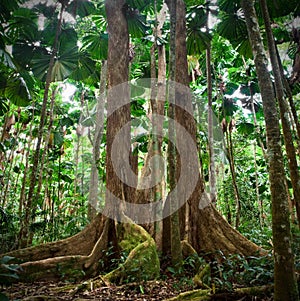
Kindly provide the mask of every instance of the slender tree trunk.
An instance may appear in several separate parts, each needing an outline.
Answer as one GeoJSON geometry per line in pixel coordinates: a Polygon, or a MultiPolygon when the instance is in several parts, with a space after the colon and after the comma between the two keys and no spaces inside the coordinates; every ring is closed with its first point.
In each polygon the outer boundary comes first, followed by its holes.
{"type": "Polygon", "coordinates": [[[93,154],[91,170],[89,190],[89,194],[88,215],[90,221],[96,216],[99,203],[98,195],[99,193],[99,182],[98,161],[100,157],[100,147],[103,133],[104,119],[104,112],[105,94],[107,71],[107,61],[102,61],[101,73],[100,80],[100,85],[99,94],[97,98],[96,114],[95,121],[95,130],[93,142],[93,154]]]}
{"type": "MultiPolygon", "coordinates": [[[[255,183],[256,197],[259,213],[259,217],[261,229],[263,228],[264,224],[264,213],[263,202],[261,198],[260,199],[259,186],[258,175],[257,162],[257,158],[256,156],[257,144],[255,140],[253,143],[253,155],[254,159],[255,179],[255,183]]],[[[249,81],[248,86],[250,90],[251,108],[253,116],[254,125],[257,133],[257,122],[255,109],[254,102],[252,87],[251,88],[251,84],[249,81]]],[[[264,152],[264,148],[263,150],[262,148],[263,154],[264,152]]],[[[265,154],[264,154],[265,158],[266,158],[265,154]]]]}
{"type": "Polygon", "coordinates": [[[55,61],[55,58],[57,53],[57,49],[59,34],[61,30],[61,26],[62,22],[63,14],[65,7],[63,4],[60,11],[59,18],[56,29],[55,37],[53,45],[52,54],[50,60],[46,78],[43,100],[41,111],[41,115],[39,127],[38,131],[36,147],[33,159],[30,178],[30,184],[26,202],[25,214],[19,235],[19,247],[26,247],[28,244],[28,237],[31,215],[31,211],[33,206],[34,192],[37,179],[37,174],[39,170],[40,156],[40,152],[43,135],[43,132],[46,119],[46,111],[49,94],[49,90],[52,79],[52,73],[55,61]]]}
{"type": "Polygon", "coordinates": [[[268,47],[275,81],[275,85],[276,95],[278,100],[282,125],[286,150],[286,152],[288,159],[290,174],[293,189],[294,201],[296,206],[296,210],[298,221],[300,221],[300,176],[299,174],[295,148],[293,142],[293,137],[291,129],[290,117],[288,104],[285,98],[284,91],[284,86],[282,80],[278,58],[274,39],[272,31],[269,13],[266,0],[260,0],[261,4],[267,37],[268,43],[268,47]]]}
{"type": "Polygon", "coordinates": [[[36,194],[39,195],[41,191],[42,186],[43,174],[44,165],[46,156],[48,153],[50,138],[52,130],[53,122],[53,116],[54,104],[57,91],[57,88],[54,88],[52,92],[50,104],[49,115],[49,120],[46,137],[44,140],[44,144],[43,153],[41,159],[40,166],[40,170],[38,178],[38,186],[36,194]]]}
{"type": "Polygon", "coordinates": [[[300,45],[299,36],[300,32],[299,28],[297,28],[293,27],[292,30],[293,37],[293,41],[298,47],[297,51],[294,58],[293,67],[292,73],[290,78],[289,81],[291,85],[295,85],[295,84],[300,82],[300,45]]]}
{"type": "MultiPolygon", "coordinates": [[[[216,181],[215,159],[214,154],[214,147],[213,124],[213,119],[212,96],[212,86],[211,53],[211,44],[210,42],[206,50],[206,63],[207,85],[208,107],[208,139],[209,161],[209,178],[210,194],[211,202],[215,205],[217,200],[216,181]]],[[[207,8],[207,15],[209,18],[209,8],[207,8]]],[[[209,29],[207,24],[207,30],[209,29]]]]}
{"type": "MultiPolygon", "coordinates": [[[[151,116],[152,130],[149,136],[148,151],[145,157],[145,163],[142,170],[139,182],[139,186],[145,186],[144,180],[151,177],[151,183],[158,183],[153,187],[137,191],[137,203],[154,203],[164,199],[165,187],[165,181],[164,176],[165,172],[163,163],[161,164],[162,153],[163,127],[162,117],[165,113],[166,83],[166,66],[165,45],[159,45],[158,38],[162,38],[162,31],[166,18],[167,7],[165,3],[159,12],[156,11],[156,0],[154,4],[156,19],[155,23],[156,25],[153,29],[155,40],[151,49],[151,94],[149,114],[151,116]],[[154,163],[152,170],[150,166],[150,162],[154,163]],[[157,64],[156,61],[156,51],[157,53],[157,64]]],[[[157,221],[143,226],[152,236],[155,240],[159,250],[162,250],[162,222],[160,218],[162,215],[163,208],[156,207],[157,221]]]]}
{"type": "Polygon", "coordinates": [[[277,59],[279,66],[280,71],[281,79],[283,83],[285,92],[288,98],[289,103],[292,116],[293,119],[296,127],[297,137],[298,153],[300,153],[300,124],[299,119],[295,105],[292,92],[291,87],[288,80],[285,75],[284,72],[282,64],[278,50],[277,46],[275,43],[277,59]]]}
{"type": "MultiPolygon", "coordinates": [[[[155,169],[153,173],[153,179],[154,183],[158,183],[153,189],[153,196],[154,202],[158,202],[164,198],[164,189],[165,185],[164,172],[165,174],[164,167],[159,158],[162,158],[163,126],[162,122],[159,122],[158,116],[164,116],[165,112],[166,84],[166,61],[165,44],[159,45],[157,39],[162,37],[162,29],[166,20],[167,7],[165,3],[161,9],[161,10],[157,16],[157,21],[156,38],[158,61],[157,84],[157,92],[155,100],[151,105],[154,118],[152,123],[154,128],[153,129],[154,134],[153,137],[153,145],[155,160],[155,169]]],[[[162,251],[162,236],[163,222],[159,220],[154,223],[154,237],[157,244],[158,249],[162,251]]],[[[163,212],[163,208],[160,208],[158,215],[163,212]]]]}
{"type": "Polygon", "coordinates": [[[210,157],[209,164],[209,173],[210,197],[213,204],[216,204],[217,199],[216,186],[216,172],[215,167],[214,148],[213,125],[213,120],[212,97],[212,85],[211,68],[210,63],[211,65],[211,52],[210,45],[209,47],[206,51],[207,73],[207,78],[208,100],[208,137],[209,159],[210,157]]]}
{"type": "Polygon", "coordinates": [[[233,119],[231,119],[229,125],[228,126],[226,119],[224,118],[222,122],[223,134],[224,132],[226,137],[227,151],[227,156],[229,163],[230,170],[235,201],[235,228],[237,228],[238,229],[240,221],[240,212],[241,208],[240,199],[240,195],[237,183],[236,176],[233,147],[232,134],[234,123],[233,119]]]}
{"type": "Polygon", "coordinates": [[[272,222],[274,253],[274,260],[275,264],[274,269],[275,290],[274,297],[275,300],[299,300],[294,267],[294,257],[291,246],[291,237],[289,213],[287,199],[288,199],[284,183],[285,179],[280,131],[274,92],[267,66],[267,60],[261,36],[253,1],[243,0],[241,2],[245,17],[248,32],[252,48],[260,88],[262,97],[265,119],[267,136],[269,167],[269,173],[271,190],[272,208],[272,222]]]}
{"type": "MultiPolygon", "coordinates": [[[[27,150],[26,148],[26,144],[24,145],[25,157],[25,167],[24,169],[22,182],[19,200],[19,208],[18,213],[19,217],[21,217],[23,213],[22,214],[25,204],[25,199],[26,195],[25,194],[27,181],[27,177],[29,169],[29,160],[31,148],[32,140],[33,140],[32,133],[32,128],[34,117],[34,111],[33,109],[32,118],[32,122],[30,122],[29,134],[29,138],[27,142],[27,150]]],[[[21,227],[22,225],[22,220],[20,225],[21,227]]]]}
{"type": "Polygon", "coordinates": [[[232,181],[234,190],[234,194],[236,203],[235,218],[235,228],[238,229],[240,223],[241,205],[240,199],[240,195],[236,178],[235,162],[234,158],[233,145],[232,136],[233,124],[233,120],[232,118],[229,125],[228,134],[228,149],[230,165],[230,169],[232,177],[232,181]]]}
{"type": "Polygon", "coordinates": [[[80,114],[77,127],[76,130],[76,136],[77,138],[76,143],[74,149],[75,173],[74,171],[74,191],[73,193],[76,198],[78,195],[78,188],[80,184],[79,170],[80,154],[81,149],[82,145],[82,137],[84,130],[84,128],[82,124],[84,113],[84,91],[81,91],[80,100],[80,114]]]}

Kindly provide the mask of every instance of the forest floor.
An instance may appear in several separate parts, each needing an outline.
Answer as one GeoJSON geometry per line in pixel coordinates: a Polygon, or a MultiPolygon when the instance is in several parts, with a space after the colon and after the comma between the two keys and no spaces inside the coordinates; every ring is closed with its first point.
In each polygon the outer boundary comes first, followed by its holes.
{"type": "Polygon", "coordinates": [[[57,283],[52,282],[20,283],[14,284],[6,288],[4,292],[9,298],[9,300],[19,300],[42,301],[43,299],[48,301],[61,300],[75,300],[79,301],[88,300],[124,300],[128,301],[135,300],[164,300],[176,296],[181,292],[192,288],[187,285],[184,287],[177,286],[180,285],[174,281],[149,281],[151,282],[128,284],[118,286],[112,285],[94,289],[87,288],[82,290],[70,289],[63,292],[60,290],[71,284],[68,284],[63,282],[57,283]]]}
{"type": "MultiPolygon", "coordinates": [[[[174,278],[170,278],[164,281],[161,280],[138,283],[127,284],[120,286],[111,285],[93,289],[88,288],[82,289],[76,289],[76,285],[63,282],[47,282],[25,283],[16,283],[5,288],[2,292],[12,301],[22,300],[29,301],[53,301],[64,300],[81,301],[96,300],[103,301],[118,300],[135,301],[166,300],[170,298],[178,296],[182,292],[188,291],[194,289],[192,284],[186,283],[174,278]],[[66,288],[70,285],[70,289],[66,288]]],[[[241,300],[245,301],[256,300],[269,301],[273,300],[272,296],[261,297],[247,296],[235,298],[233,294],[219,294],[211,298],[211,300],[241,300]]]]}

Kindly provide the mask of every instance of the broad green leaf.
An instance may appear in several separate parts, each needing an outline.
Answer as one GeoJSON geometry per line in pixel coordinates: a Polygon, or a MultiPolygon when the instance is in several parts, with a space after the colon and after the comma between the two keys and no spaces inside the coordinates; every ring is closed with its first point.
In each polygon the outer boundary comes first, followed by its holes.
{"type": "Polygon", "coordinates": [[[9,109],[9,105],[7,103],[5,99],[1,99],[0,97],[0,116],[2,116],[6,113],[7,113],[9,109]]]}
{"type": "Polygon", "coordinates": [[[82,18],[92,14],[96,12],[96,8],[93,2],[92,2],[88,0],[73,0],[68,6],[66,10],[72,15],[75,17],[78,16],[82,18]]]}
{"type": "Polygon", "coordinates": [[[187,20],[187,24],[188,28],[196,30],[198,30],[203,27],[206,27],[207,23],[207,15],[205,7],[201,5],[202,6],[197,5],[190,8],[189,9],[189,10],[186,17],[187,20]]]}
{"type": "Polygon", "coordinates": [[[245,20],[242,19],[240,15],[236,14],[228,14],[223,16],[220,23],[218,23],[217,28],[218,33],[223,37],[227,39],[235,46],[239,45],[242,42],[246,39],[248,39],[248,35],[245,20]]]}
{"type": "Polygon", "coordinates": [[[255,128],[254,124],[247,122],[242,122],[237,124],[237,129],[240,134],[248,135],[253,133],[255,129],[255,128]]]}
{"type": "Polygon", "coordinates": [[[53,47],[54,42],[55,38],[56,30],[57,32],[58,19],[54,18],[53,19],[53,15],[51,19],[46,18],[44,28],[41,32],[41,44],[44,46],[53,47]]]}
{"type": "Polygon", "coordinates": [[[218,5],[220,10],[229,13],[233,13],[237,12],[240,8],[240,1],[238,0],[218,0],[218,5]]]}
{"type": "Polygon", "coordinates": [[[149,25],[146,22],[146,16],[140,14],[140,12],[135,9],[129,9],[127,12],[127,16],[128,30],[131,35],[136,38],[139,38],[144,37],[148,29],[150,29],[149,25]]]}
{"type": "Polygon", "coordinates": [[[11,12],[12,12],[18,9],[19,5],[23,2],[20,0],[1,0],[0,7],[0,19],[1,23],[7,22],[10,17],[11,17],[11,12]]]}
{"type": "Polygon", "coordinates": [[[13,56],[18,63],[18,65],[24,68],[28,67],[30,64],[36,51],[37,51],[35,47],[27,42],[23,40],[19,40],[13,45],[12,52],[13,56]]]}
{"type": "Polygon", "coordinates": [[[38,53],[40,54],[35,54],[32,61],[32,70],[35,76],[42,81],[44,81],[46,77],[47,70],[49,69],[50,58],[50,54],[43,54],[45,55],[38,53]]]}
{"type": "Polygon", "coordinates": [[[77,35],[76,31],[72,28],[67,28],[62,30],[59,36],[59,43],[58,50],[60,53],[65,52],[66,52],[70,49],[77,47],[78,36],[77,35]]]}
{"type": "Polygon", "coordinates": [[[84,36],[82,41],[83,45],[82,48],[90,54],[92,58],[99,60],[108,58],[107,57],[108,45],[108,33],[90,32],[88,34],[84,36]]]}
{"type": "Polygon", "coordinates": [[[282,0],[267,0],[270,16],[272,18],[276,18],[289,15],[294,13],[294,16],[299,16],[300,12],[300,5],[298,0],[288,0],[290,1],[282,0]]]}
{"type": "Polygon", "coordinates": [[[13,59],[9,53],[7,51],[0,49],[0,62],[2,63],[8,67],[14,69],[16,69],[16,67],[13,61],[13,59]]]}
{"type": "Polygon", "coordinates": [[[54,145],[58,147],[62,146],[64,141],[64,137],[62,135],[60,131],[55,131],[54,134],[54,145]]]}
{"type": "Polygon", "coordinates": [[[11,102],[17,106],[26,106],[30,103],[31,99],[31,96],[27,86],[26,83],[23,78],[18,76],[15,76],[8,79],[6,88],[5,89],[5,95],[11,102]]]}
{"type": "Polygon", "coordinates": [[[75,180],[73,179],[69,176],[65,174],[61,174],[61,179],[66,182],[71,183],[75,180]]]}
{"type": "Polygon", "coordinates": [[[206,50],[208,45],[212,38],[210,34],[206,32],[202,32],[199,28],[199,30],[188,29],[187,34],[187,51],[189,55],[197,55],[201,54],[204,50],[206,50]]]}
{"type": "Polygon", "coordinates": [[[77,66],[78,58],[78,48],[76,47],[70,50],[60,55],[59,55],[55,61],[52,73],[52,80],[55,81],[61,81],[68,77],[73,71],[77,66]]]}
{"type": "Polygon", "coordinates": [[[4,33],[4,29],[2,24],[0,24],[0,48],[1,50],[5,50],[6,41],[7,39],[4,33]]]}
{"type": "Polygon", "coordinates": [[[300,94],[300,83],[297,83],[293,85],[293,87],[292,91],[293,95],[295,95],[300,94]]]}
{"type": "Polygon", "coordinates": [[[250,42],[248,38],[246,38],[238,45],[236,49],[239,53],[241,55],[245,57],[246,58],[251,58],[253,57],[252,50],[250,42]]]}
{"type": "Polygon", "coordinates": [[[298,45],[296,43],[293,43],[289,44],[288,50],[287,52],[290,59],[294,59],[296,54],[298,51],[298,45]]]}
{"type": "Polygon", "coordinates": [[[233,99],[224,97],[223,102],[222,108],[224,113],[226,117],[229,116],[233,116],[234,112],[236,112],[238,109],[238,107],[233,99]]]}
{"type": "Polygon", "coordinates": [[[19,8],[18,10],[14,11],[14,12],[8,26],[8,35],[13,39],[21,38],[27,40],[33,40],[37,34],[38,29],[37,22],[38,18],[37,14],[33,10],[26,8],[19,8]]]}
{"type": "Polygon", "coordinates": [[[99,68],[96,64],[96,62],[91,59],[89,55],[86,51],[80,51],[78,55],[78,59],[76,69],[70,74],[69,78],[73,78],[71,79],[78,81],[85,82],[89,81],[93,84],[99,83],[100,78],[100,73],[99,68]]]}
{"type": "MultiPolygon", "coordinates": [[[[58,54],[55,60],[52,72],[52,81],[61,81],[68,77],[74,70],[76,68],[78,59],[78,49],[79,48],[75,47],[63,53],[58,53],[58,54]]],[[[32,62],[32,70],[35,75],[38,78],[43,81],[45,80],[46,74],[49,68],[50,58],[50,54],[44,55],[38,55],[35,56],[32,62]]]]}

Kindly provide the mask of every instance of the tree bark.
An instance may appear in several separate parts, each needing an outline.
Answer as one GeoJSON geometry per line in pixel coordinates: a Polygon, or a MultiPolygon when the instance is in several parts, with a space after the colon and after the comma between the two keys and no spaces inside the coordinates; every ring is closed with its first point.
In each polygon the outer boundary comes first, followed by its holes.
{"type": "Polygon", "coordinates": [[[269,176],[271,189],[272,209],[272,222],[274,253],[274,282],[275,280],[274,297],[275,300],[299,300],[294,267],[294,257],[291,246],[291,238],[289,214],[287,199],[287,195],[284,181],[285,175],[284,170],[280,131],[274,92],[270,76],[267,67],[267,60],[261,36],[253,1],[243,0],[241,2],[245,17],[248,33],[250,40],[253,53],[263,104],[267,136],[269,167],[269,176]]]}
{"type": "Polygon", "coordinates": [[[296,153],[293,141],[293,137],[289,115],[289,109],[287,101],[285,97],[284,88],[281,75],[279,63],[279,59],[277,55],[276,47],[272,31],[270,18],[266,1],[264,0],[260,0],[262,9],[262,13],[264,20],[268,43],[268,47],[274,76],[275,84],[275,88],[277,99],[279,104],[280,114],[284,138],[290,173],[291,180],[293,189],[294,201],[296,205],[296,210],[298,221],[300,221],[300,177],[298,169],[298,165],[296,155],[296,153]]]}
{"type": "Polygon", "coordinates": [[[126,172],[122,163],[129,161],[130,145],[130,126],[127,125],[130,121],[130,106],[128,80],[129,67],[129,42],[128,27],[125,12],[125,0],[107,0],[105,3],[108,25],[108,29],[109,37],[107,70],[108,80],[107,107],[107,125],[106,172],[106,187],[107,191],[106,196],[106,208],[108,215],[116,217],[121,208],[119,207],[122,200],[124,202],[125,179],[121,180],[118,174],[126,177],[126,172]],[[121,151],[113,153],[113,144],[115,142],[114,147],[118,147],[121,151]],[[119,134],[121,129],[123,130],[122,135],[119,134]],[[116,206],[120,208],[112,208],[116,206]],[[117,200],[114,203],[113,199],[117,200]]]}
{"type": "Polygon", "coordinates": [[[213,204],[216,204],[217,199],[216,186],[216,175],[215,168],[214,147],[213,124],[213,120],[212,97],[212,88],[211,65],[211,52],[210,45],[209,45],[207,50],[206,51],[206,62],[207,68],[206,66],[207,74],[207,79],[208,101],[208,135],[209,161],[209,173],[210,197],[213,204]]]}
{"type": "MultiPolygon", "coordinates": [[[[130,161],[131,154],[130,137],[130,122],[131,118],[130,109],[130,102],[128,81],[129,71],[129,41],[128,26],[126,18],[126,0],[105,0],[105,8],[107,17],[109,38],[108,45],[107,71],[108,81],[107,104],[107,127],[106,136],[107,140],[106,155],[106,201],[103,214],[110,218],[120,220],[123,208],[122,205],[125,201],[125,193],[128,180],[127,175],[128,171],[125,163],[130,161]]],[[[110,228],[111,242],[115,252],[119,251],[117,239],[116,230],[111,219],[110,228]]]]}
{"type": "Polygon", "coordinates": [[[169,89],[168,93],[169,105],[168,113],[169,121],[168,133],[169,135],[168,150],[169,180],[170,190],[175,192],[172,196],[169,193],[167,200],[171,209],[170,222],[171,253],[172,264],[175,270],[179,273],[182,263],[182,253],[180,235],[180,227],[178,205],[178,199],[180,196],[180,192],[175,191],[177,182],[177,173],[180,168],[176,147],[177,134],[175,126],[176,94],[176,88],[175,84],[176,76],[176,69],[178,68],[177,53],[178,49],[176,49],[178,29],[177,26],[177,22],[181,22],[181,16],[178,16],[177,6],[178,0],[166,2],[168,6],[170,14],[170,38],[169,61],[169,89]]]}

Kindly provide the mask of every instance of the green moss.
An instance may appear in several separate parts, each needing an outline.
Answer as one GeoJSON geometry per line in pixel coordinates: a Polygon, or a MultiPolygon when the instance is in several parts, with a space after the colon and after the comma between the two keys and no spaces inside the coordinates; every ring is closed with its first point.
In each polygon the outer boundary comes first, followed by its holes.
{"type": "Polygon", "coordinates": [[[141,227],[135,224],[129,223],[125,223],[120,225],[118,229],[119,243],[120,248],[124,251],[130,252],[133,248],[134,248],[140,243],[142,243],[150,237],[146,230],[145,230],[141,227]]]}
{"type": "Polygon", "coordinates": [[[135,224],[127,224],[120,225],[119,233],[119,237],[123,237],[120,243],[121,250],[130,252],[126,260],[123,264],[120,264],[118,268],[105,275],[104,279],[110,282],[121,284],[122,283],[155,279],[159,276],[160,264],[155,243],[151,236],[141,227],[135,224]]]}
{"type": "Polygon", "coordinates": [[[182,301],[187,300],[192,301],[211,300],[210,291],[211,290],[192,290],[194,291],[190,291],[181,293],[176,297],[169,299],[165,300],[168,301],[182,301]]]}

